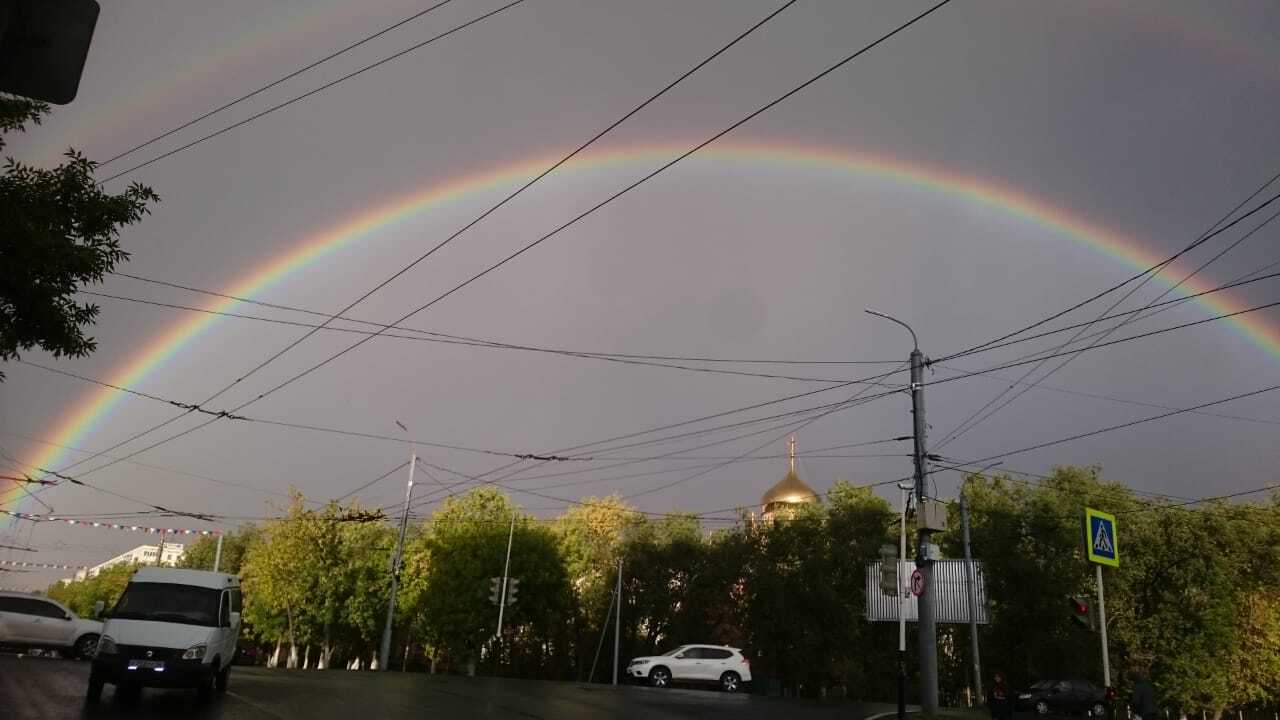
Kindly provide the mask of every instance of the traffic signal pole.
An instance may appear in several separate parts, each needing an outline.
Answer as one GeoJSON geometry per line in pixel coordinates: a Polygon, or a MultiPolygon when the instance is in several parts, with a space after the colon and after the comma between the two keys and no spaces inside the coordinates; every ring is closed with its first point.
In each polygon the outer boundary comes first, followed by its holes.
{"type": "Polygon", "coordinates": [[[514,532],[515,514],[513,509],[510,527],[502,580],[501,591],[499,599],[499,611],[497,623],[497,631],[496,638],[501,643],[501,637],[504,614],[504,610],[507,603],[507,596],[509,573],[511,551],[514,532]]]}
{"type": "Polygon", "coordinates": [[[960,502],[965,558],[971,647],[975,693],[978,705],[982,702],[983,692],[977,624],[977,610],[976,573],[971,554],[969,512],[966,490],[968,483],[967,477],[961,484],[960,493],[960,502]]]}

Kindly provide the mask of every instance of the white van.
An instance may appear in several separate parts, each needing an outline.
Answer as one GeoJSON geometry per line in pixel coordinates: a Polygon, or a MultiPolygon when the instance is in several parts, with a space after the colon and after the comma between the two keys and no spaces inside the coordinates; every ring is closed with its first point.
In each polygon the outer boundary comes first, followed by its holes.
{"type": "Polygon", "coordinates": [[[159,567],[143,567],[133,575],[115,607],[107,614],[91,669],[87,697],[90,702],[99,700],[105,682],[115,684],[118,694],[135,694],[143,687],[184,687],[197,689],[201,699],[207,699],[213,690],[226,691],[240,627],[241,595],[239,580],[235,575],[205,571],[159,567]]]}

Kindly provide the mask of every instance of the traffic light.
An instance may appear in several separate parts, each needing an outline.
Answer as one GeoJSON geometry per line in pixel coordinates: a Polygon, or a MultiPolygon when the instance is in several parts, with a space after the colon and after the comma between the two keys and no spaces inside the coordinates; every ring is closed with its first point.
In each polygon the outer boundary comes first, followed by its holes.
{"type": "Polygon", "coordinates": [[[502,579],[499,577],[492,577],[490,580],[490,594],[489,598],[491,603],[495,605],[499,604],[501,595],[501,587],[502,579]]]}
{"type": "Polygon", "coordinates": [[[889,544],[880,548],[881,559],[880,568],[880,587],[883,594],[895,597],[899,596],[901,592],[901,587],[898,575],[898,561],[895,548],[889,544]]]}
{"type": "Polygon", "coordinates": [[[1075,623],[1088,630],[1093,630],[1095,626],[1093,613],[1089,598],[1082,596],[1074,596],[1068,598],[1072,614],[1072,619],[1075,623]]]}
{"type": "Polygon", "coordinates": [[[509,578],[508,582],[506,604],[509,606],[515,604],[517,595],[517,592],[520,580],[517,578],[509,578]]]}

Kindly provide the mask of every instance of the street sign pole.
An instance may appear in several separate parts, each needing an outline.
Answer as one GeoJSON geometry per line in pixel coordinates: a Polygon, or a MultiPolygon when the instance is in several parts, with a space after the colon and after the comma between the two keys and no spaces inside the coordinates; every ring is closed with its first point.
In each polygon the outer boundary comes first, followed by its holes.
{"type": "Polygon", "coordinates": [[[1105,601],[1102,564],[1095,564],[1098,595],[1098,613],[1101,638],[1103,671],[1104,677],[1104,686],[1108,688],[1112,687],[1111,682],[1105,601]]]}
{"type": "Polygon", "coordinates": [[[1100,630],[1104,683],[1107,688],[1112,687],[1111,682],[1105,601],[1104,583],[1102,565],[1119,568],[1120,560],[1115,516],[1110,514],[1086,507],[1084,511],[1084,528],[1087,559],[1095,564],[1098,599],[1098,615],[1100,630]]]}

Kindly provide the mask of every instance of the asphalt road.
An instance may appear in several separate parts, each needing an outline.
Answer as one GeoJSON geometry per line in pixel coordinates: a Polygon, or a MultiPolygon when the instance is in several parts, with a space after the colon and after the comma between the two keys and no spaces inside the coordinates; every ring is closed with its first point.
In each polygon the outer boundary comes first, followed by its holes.
{"type": "Polygon", "coordinates": [[[99,704],[85,705],[84,697],[88,673],[88,663],[42,658],[0,656],[0,717],[10,720],[106,717],[264,719],[278,720],[282,718],[379,720],[397,718],[521,718],[553,720],[588,718],[651,720],[706,718],[816,720],[827,718],[863,718],[893,709],[887,705],[867,705],[833,701],[799,701],[697,690],[618,687],[572,683],[414,674],[335,671],[290,671],[235,666],[228,693],[200,706],[193,692],[147,689],[135,704],[117,702],[112,685],[108,685],[99,704]]]}

